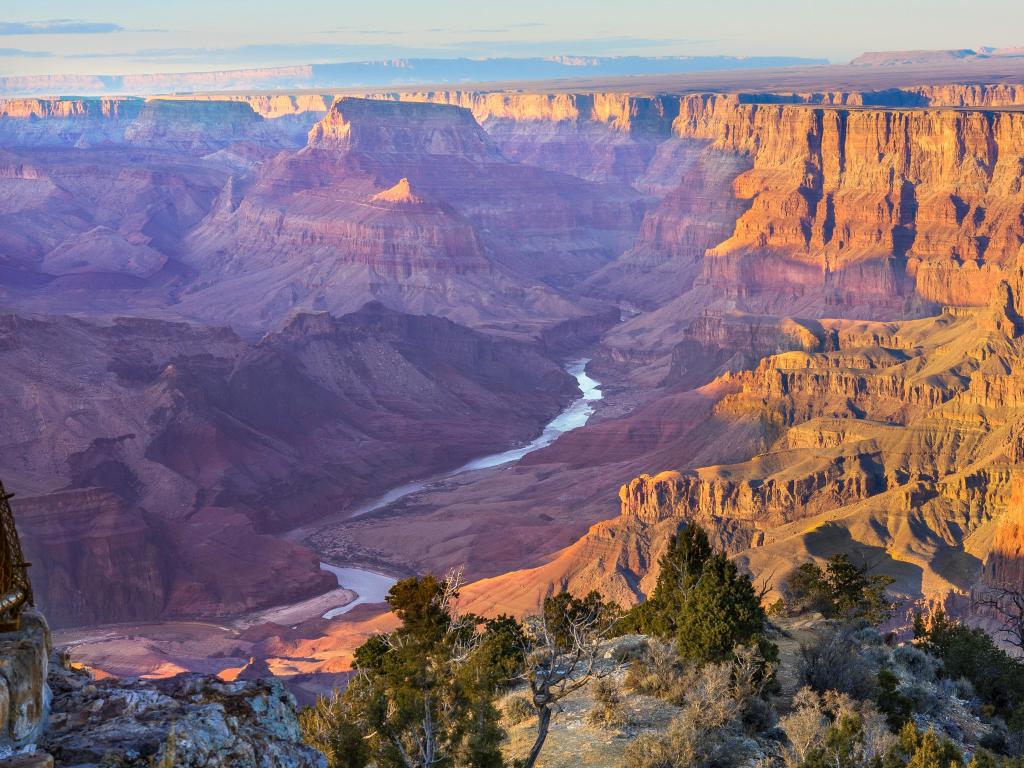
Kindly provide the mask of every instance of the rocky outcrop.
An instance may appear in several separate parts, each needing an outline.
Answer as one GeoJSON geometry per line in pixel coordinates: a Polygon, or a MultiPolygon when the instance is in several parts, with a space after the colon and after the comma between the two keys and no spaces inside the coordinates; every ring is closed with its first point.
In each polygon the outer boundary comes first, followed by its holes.
{"type": "Polygon", "coordinates": [[[594,181],[605,181],[634,185],[645,175],[662,142],[671,136],[671,122],[678,109],[678,99],[673,96],[644,97],[622,93],[560,94],[495,92],[451,90],[379,94],[378,98],[453,105],[469,110],[505,156],[514,160],[594,181]]]}
{"type": "Polygon", "coordinates": [[[14,752],[20,752],[32,745],[43,731],[51,704],[51,693],[47,684],[48,662],[52,648],[49,628],[43,616],[30,608],[21,615],[21,627],[16,631],[0,633],[0,761],[14,752]]]}
{"type": "Polygon", "coordinates": [[[365,153],[375,155],[399,155],[411,159],[423,156],[441,156],[450,155],[476,162],[495,159],[498,153],[470,112],[465,109],[428,104],[391,102],[343,97],[335,103],[324,118],[319,121],[310,132],[307,144],[310,149],[365,153]]]}
{"type": "Polygon", "coordinates": [[[237,142],[250,141],[266,147],[279,147],[289,144],[273,130],[273,124],[259,116],[248,104],[232,102],[197,101],[178,99],[154,99],[145,101],[136,119],[125,129],[124,140],[132,145],[189,152],[210,152],[237,142]]]}
{"type": "Polygon", "coordinates": [[[817,352],[834,343],[831,334],[818,322],[798,319],[748,315],[742,313],[708,312],[692,320],[684,333],[684,340],[672,349],[671,367],[665,383],[672,386],[698,385],[727,371],[739,371],[756,366],[762,358],[787,351],[817,352]]]}
{"type": "Polygon", "coordinates": [[[69,146],[82,147],[123,143],[125,130],[140,115],[144,102],[141,98],[113,98],[13,99],[0,100],[0,136],[5,146],[69,146]]]}
{"type": "Polygon", "coordinates": [[[51,666],[50,683],[54,693],[52,711],[40,745],[53,755],[59,765],[113,764],[142,768],[156,764],[171,766],[230,765],[242,768],[323,768],[327,761],[321,753],[303,744],[298,724],[296,701],[276,679],[226,682],[198,675],[182,675],[164,680],[152,681],[107,679],[94,681],[88,673],[69,666],[65,657],[57,657],[51,666]]]}

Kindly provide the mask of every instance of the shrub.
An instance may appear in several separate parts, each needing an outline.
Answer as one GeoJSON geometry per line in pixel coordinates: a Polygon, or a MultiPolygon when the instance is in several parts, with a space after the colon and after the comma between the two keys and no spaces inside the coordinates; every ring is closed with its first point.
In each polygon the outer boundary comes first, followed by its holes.
{"type": "Polygon", "coordinates": [[[869,575],[868,566],[857,566],[844,553],[828,558],[824,569],[812,562],[804,563],[794,571],[784,586],[784,590],[787,595],[787,607],[793,612],[798,613],[810,610],[817,610],[827,617],[837,617],[845,619],[864,618],[876,625],[888,618],[894,605],[885,592],[893,582],[892,578],[881,574],[869,575]]]}
{"type": "Polygon", "coordinates": [[[650,642],[648,638],[640,637],[631,637],[624,640],[619,640],[604,657],[613,659],[617,664],[622,665],[639,660],[644,656],[647,651],[650,642]]]}
{"type": "Polygon", "coordinates": [[[1024,703],[1024,663],[1003,651],[984,630],[965,626],[947,619],[944,613],[939,610],[926,628],[920,616],[915,619],[915,635],[920,646],[941,661],[946,676],[953,679],[966,678],[984,703],[990,707],[992,712],[1004,718],[1010,718],[1017,707],[1024,703]]]}
{"type": "Polygon", "coordinates": [[[788,743],[782,751],[782,758],[787,768],[796,768],[803,765],[812,749],[819,748],[824,741],[830,726],[830,721],[825,712],[818,694],[810,688],[803,688],[795,695],[793,711],[779,721],[780,729],[785,733],[788,743]]]}
{"type": "Polygon", "coordinates": [[[659,578],[648,600],[634,607],[622,623],[628,630],[659,637],[671,637],[676,634],[681,618],[685,617],[690,593],[701,577],[705,564],[714,552],[706,533],[700,526],[691,524],[686,526],[671,537],[665,552],[659,560],[659,578]]]}
{"type": "Polygon", "coordinates": [[[594,703],[588,714],[587,719],[590,724],[596,726],[621,726],[627,723],[626,711],[619,688],[614,682],[606,678],[599,678],[591,684],[594,703]]]}
{"type": "Polygon", "coordinates": [[[920,648],[910,645],[901,645],[893,650],[890,656],[893,663],[902,667],[911,677],[924,682],[931,682],[936,681],[941,665],[938,659],[920,648]]]}
{"type": "Polygon", "coordinates": [[[877,698],[877,703],[881,712],[885,714],[889,727],[895,731],[900,729],[910,718],[914,710],[914,701],[898,691],[899,678],[888,669],[881,669],[878,674],[879,692],[877,698]]]}
{"type": "Polygon", "coordinates": [[[723,554],[719,553],[710,557],[706,562],[700,578],[691,593],[687,604],[686,621],[680,623],[676,635],[677,650],[682,658],[696,662],[723,661],[729,658],[735,645],[760,644],[767,659],[777,658],[777,650],[766,641],[763,635],[766,619],[758,596],[748,575],[740,573],[734,563],[723,554]]]}
{"type": "Polygon", "coordinates": [[[935,687],[925,682],[915,680],[904,686],[902,694],[912,702],[913,711],[921,714],[934,715],[942,708],[938,693],[935,687]]]}
{"type": "Polygon", "coordinates": [[[318,697],[315,704],[300,711],[298,721],[304,742],[320,751],[326,756],[328,768],[363,768],[370,761],[370,752],[355,722],[356,714],[343,696],[337,690],[330,695],[318,697]]]}
{"type": "Polygon", "coordinates": [[[502,710],[505,720],[511,725],[516,725],[527,720],[535,715],[536,711],[528,697],[521,695],[509,696],[502,705],[502,710]]]}
{"type": "MultiPolygon", "coordinates": [[[[793,764],[798,754],[803,753],[802,767],[807,768],[881,768],[883,758],[895,751],[897,740],[888,729],[884,716],[869,702],[853,700],[849,695],[831,691],[820,697],[810,689],[805,689],[796,696],[797,714],[803,715],[802,730],[797,730],[798,743],[790,739],[788,764],[793,764]]],[[[788,721],[791,731],[794,724],[788,721]]]]}
{"type": "Polygon", "coordinates": [[[906,761],[907,768],[960,768],[963,764],[963,756],[953,743],[939,736],[931,729],[923,733],[917,730],[912,722],[908,722],[900,731],[898,752],[906,761]]]}
{"type": "Polygon", "coordinates": [[[699,664],[726,661],[736,645],[759,645],[763,656],[770,661],[776,658],[777,650],[763,636],[766,618],[758,595],[748,574],[743,574],[725,554],[714,550],[705,532],[698,526],[690,524],[673,536],[660,562],[659,578],[649,600],[634,607],[620,624],[624,630],[641,632],[663,639],[675,639],[677,652],[683,660],[699,664]]]}
{"type": "Polygon", "coordinates": [[[625,686],[632,691],[665,699],[671,699],[678,689],[682,676],[683,668],[671,644],[652,639],[648,643],[641,657],[630,664],[626,674],[625,686]]]}
{"type": "Polygon", "coordinates": [[[856,628],[849,626],[842,626],[822,632],[814,641],[801,645],[798,674],[802,683],[821,693],[831,690],[843,692],[860,699],[874,698],[878,694],[877,667],[870,655],[861,654],[860,647],[852,638],[856,628]]]}
{"type": "Polygon", "coordinates": [[[627,748],[625,764],[631,768],[692,768],[696,766],[717,766],[738,765],[751,755],[749,733],[761,733],[771,725],[773,714],[762,696],[768,680],[764,674],[764,661],[755,648],[736,648],[730,661],[688,667],[681,674],[677,689],[680,693],[681,710],[665,733],[638,738],[627,748]]]}
{"type": "Polygon", "coordinates": [[[634,740],[626,747],[623,757],[623,768],[690,768],[689,764],[683,762],[680,754],[666,736],[659,734],[643,734],[634,740]]]}

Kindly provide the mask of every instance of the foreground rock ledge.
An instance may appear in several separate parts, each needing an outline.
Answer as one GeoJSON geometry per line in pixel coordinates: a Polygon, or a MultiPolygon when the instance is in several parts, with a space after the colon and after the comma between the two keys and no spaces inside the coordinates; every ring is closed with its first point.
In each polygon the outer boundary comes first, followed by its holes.
{"type": "Polygon", "coordinates": [[[17,632],[0,633],[0,760],[26,747],[37,739],[45,721],[49,698],[47,686],[47,664],[51,649],[49,628],[43,616],[36,611],[28,610],[22,615],[20,628],[17,632]]]}
{"type": "Polygon", "coordinates": [[[56,657],[51,662],[50,683],[53,693],[52,711],[40,744],[62,766],[102,765],[113,767],[168,765],[187,767],[231,765],[236,768],[326,768],[324,755],[302,744],[296,716],[296,701],[277,679],[227,682],[193,673],[155,681],[124,679],[95,680],[87,672],[72,668],[64,657],[56,657]]]}

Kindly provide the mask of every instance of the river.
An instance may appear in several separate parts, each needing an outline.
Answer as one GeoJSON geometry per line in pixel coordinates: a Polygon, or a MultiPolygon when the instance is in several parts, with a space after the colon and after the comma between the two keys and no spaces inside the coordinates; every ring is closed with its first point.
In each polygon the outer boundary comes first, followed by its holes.
{"type": "MultiPolygon", "coordinates": [[[[599,382],[587,374],[586,369],[589,359],[581,359],[567,365],[565,370],[576,378],[581,395],[547,424],[540,435],[527,445],[475,459],[448,473],[397,487],[354,511],[349,517],[354,518],[369,514],[443,480],[467,473],[514,463],[527,455],[551,444],[561,435],[584,426],[595,411],[594,402],[603,398],[599,382]]],[[[395,579],[386,575],[367,570],[336,566],[321,562],[320,568],[336,575],[339,586],[356,592],[357,600],[326,612],[322,618],[331,619],[344,614],[361,604],[382,602],[395,579]]]]}

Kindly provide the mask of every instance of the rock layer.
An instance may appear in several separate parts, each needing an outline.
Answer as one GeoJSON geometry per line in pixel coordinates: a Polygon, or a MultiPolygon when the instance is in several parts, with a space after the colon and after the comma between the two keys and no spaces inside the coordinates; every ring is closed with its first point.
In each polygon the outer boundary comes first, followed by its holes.
{"type": "Polygon", "coordinates": [[[529,612],[549,590],[565,587],[581,594],[595,588],[621,603],[630,604],[654,588],[657,560],[670,534],[689,521],[706,526],[715,541],[775,588],[800,561],[846,551],[896,578],[896,591],[910,599],[943,599],[951,591],[967,594],[982,577],[1018,578],[1020,545],[1016,506],[1007,505],[1018,474],[1024,399],[1017,383],[1024,367],[1020,320],[1023,277],[1016,271],[1012,285],[1003,282],[988,308],[947,313],[919,320],[887,323],[822,321],[831,349],[783,352],[765,357],[755,368],[722,377],[735,389],[721,389],[710,423],[750,424],[760,435],[754,457],[734,464],[698,466],[638,476],[620,489],[620,517],[600,524],[544,566],[475,583],[463,592],[470,609],[529,612]]]}
{"type": "Polygon", "coordinates": [[[380,489],[443,470],[535,435],[577,393],[572,378],[531,345],[483,336],[438,318],[404,316],[374,305],[339,320],[324,314],[297,316],[284,330],[253,344],[228,331],[145,319],[121,319],[109,326],[69,319],[5,317],[0,335],[0,359],[4,366],[5,433],[9,448],[0,471],[17,494],[16,512],[30,556],[38,563],[37,596],[57,625],[136,620],[166,615],[228,615],[295,600],[335,586],[309,550],[271,535],[378,495],[380,489]]]}

